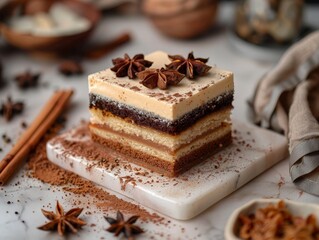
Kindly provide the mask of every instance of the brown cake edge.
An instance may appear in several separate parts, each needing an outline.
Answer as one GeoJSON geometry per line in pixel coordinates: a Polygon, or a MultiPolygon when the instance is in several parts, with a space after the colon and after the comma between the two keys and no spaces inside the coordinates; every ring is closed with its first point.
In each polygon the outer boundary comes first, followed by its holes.
{"type": "Polygon", "coordinates": [[[194,166],[198,164],[208,157],[224,148],[225,147],[231,144],[232,141],[231,132],[218,139],[212,141],[208,143],[186,155],[174,162],[169,162],[133,149],[132,148],[110,140],[106,140],[103,138],[91,132],[92,140],[98,143],[110,148],[123,154],[131,158],[126,159],[130,162],[134,163],[158,173],[165,175],[169,177],[175,177],[185,172],[194,166]]]}
{"type": "Polygon", "coordinates": [[[223,149],[232,143],[232,138],[231,131],[225,135],[221,137],[206,144],[187,155],[178,160],[175,165],[174,169],[174,173],[176,176],[181,174],[190,169],[204,160],[209,157],[223,149]]]}

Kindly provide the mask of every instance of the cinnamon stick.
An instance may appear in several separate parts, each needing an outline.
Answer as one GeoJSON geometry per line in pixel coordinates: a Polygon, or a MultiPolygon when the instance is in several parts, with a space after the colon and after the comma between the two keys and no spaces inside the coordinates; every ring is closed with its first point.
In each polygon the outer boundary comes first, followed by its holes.
{"type": "Polygon", "coordinates": [[[84,55],[87,58],[92,59],[96,59],[100,58],[104,56],[118,47],[130,41],[131,39],[131,37],[129,33],[125,33],[119,36],[115,39],[109,42],[93,47],[92,48],[87,50],[84,55]]]}
{"type": "Polygon", "coordinates": [[[58,91],[52,96],[43,108],[41,112],[35,119],[27,129],[21,136],[17,142],[7,155],[6,155],[2,161],[0,161],[0,174],[3,170],[11,160],[14,155],[20,150],[22,146],[30,137],[36,130],[39,126],[45,119],[47,115],[49,115],[50,111],[52,111],[52,106],[56,105],[63,93],[62,91],[58,91]]]}
{"type": "Polygon", "coordinates": [[[0,177],[0,185],[4,185],[7,181],[15,172],[20,166],[24,159],[37,144],[42,137],[54,122],[61,113],[68,102],[73,93],[73,90],[66,90],[64,91],[58,91],[54,93],[54,94],[43,108],[40,113],[30,126],[17,142],[13,148],[5,157],[1,162],[0,177]]]}

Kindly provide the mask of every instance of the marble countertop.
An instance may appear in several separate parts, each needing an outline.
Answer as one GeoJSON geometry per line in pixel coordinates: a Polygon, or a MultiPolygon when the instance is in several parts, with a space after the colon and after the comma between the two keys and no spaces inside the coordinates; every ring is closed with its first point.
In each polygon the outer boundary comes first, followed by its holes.
{"type": "MultiPolygon", "coordinates": [[[[232,12],[232,4],[223,4],[220,9],[219,22],[218,27],[203,37],[191,41],[187,40],[183,41],[167,38],[159,33],[145,17],[133,15],[125,16],[109,15],[105,16],[93,37],[93,41],[112,39],[112,38],[126,31],[132,32],[133,41],[117,49],[104,58],[97,61],[84,61],[85,74],[79,77],[66,78],[60,75],[57,71],[58,64],[53,61],[45,61],[34,59],[29,56],[18,51],[3,51],[4,43],[0,39],[0,59],[5,65],[5,75],[8,79],[9,85],[5,88],[0,90],[0,100],[3,101],[9,94],[15,99],[23,99],[27,103],[23,116],[15,118],[8,124],[0,117],[0,134],[6,133],[14,142],[22,132],[21,121],[31,122],[34,117],[54,90],[62,86],[75,88],[76,92],[67,115],[68,120],[67,128],[71,128],[79,123],[81,119],[88,119],[89,115],[87,109],[88,104],[87,75],[110,66],[112,58],[120,56],[126,53],[130,55],[141,52],[149,53],[159,49],[174,54],[178,53],[184,55],[193,50],[196,56],[210,57],[209,63],[234,72],[235,80],[235,97],[233,117],[243,121],[248,121],[248,111],[247,102],[259,78],[276,63],[274,62],[260,62],[239,53],[231,43],[230,27],[232,12]],[[18,90],[12,79],[14,75],[27,69],[43,72],[40,88],[23,91],[18,90]]],[[[295,200],[301,202],[319,203],[318,198],[298,190],[291,181],[288,171],[288,159],[285,159],[235,192],[222,200],[198,216],[188,221],[179,221],[171,219],[171,223],[167,226],[146,223],[141,226],[147,230],[146,234],[136,239],[149,239],[151,235],[156,239],[224,239],[223,233],[226,222],[231,213],[238,207],[255,198],[279,198],[295,200]]],[[[48,204],[54,205],[57,199],[67,208],[71,206],[68,201],[73,195],[65,196],[59,187],[52,187],[34,179],[23,177],[25,171],[22,169],[6,186],[0,188],[0,239],[61,239],[57,234],[40,231],[36,227],[44,223],[45,219],[40,210],[42,208],[49,209],[48,204]]],[[[85,215],[85,220],[96,225],[95,227],[85,227],[77,235],[68,235],[67,239],[113,239],[111,234],[105,231],[108,225],[100,214],[85,215]]],[[[317,28],[319,27],[319,20],[316,16],[319,7],[308,6],[306,10],[305,21],[317,28]]],[[[0,160],[10,149],[13,144],[7,144],[0,138],[0,160]]],[[[80,199],[85,202],[89,196],[80,199]]]]}

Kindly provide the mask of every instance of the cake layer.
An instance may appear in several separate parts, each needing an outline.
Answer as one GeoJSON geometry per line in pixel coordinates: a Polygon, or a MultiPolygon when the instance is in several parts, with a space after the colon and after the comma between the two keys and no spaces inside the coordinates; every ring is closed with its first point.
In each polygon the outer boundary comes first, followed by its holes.
{"type": "MultiPolygon", "coordinates": [[[[114,72],[109,69],[93,74],[89,76],[89,90],[91,98],[91,107],[95,106],[94,102],[100,102],[98,96],[106,97],[109,103],[118,103],[122,106],[127,106],[125,109],[143,110],[144,113],[149,113],[158,118],[167,120],[173,122],[192,112],[196,109],[200,109],[204,105],[219,97],[233,92],[234,88],[233,79],[233,75],[231,72],[222,70],[217,68],[212,68],[206,75],[194,80],[190,80],[185,78],[176,86],[172,86],[168,89],[164,91],[159,89],[149,89],[140,84],[138,79],[131,80],[127,77],[117,78],[114,72]]],[[[167,53],[161,52],[155,52],[144,57],[148,60],[154,62],[151,68],[161,68],[170,63],[167,53]]],[[[113,104],[113,108],[118,106],[113,104]]],[[[112,112],[110,108],[106,109],[112,112]]]]}
{"type": "Polygon", "coordinates": [[[106,146],[108,142],[114,142],[122,146],[127,146],[132,149],[163,160],[169,162],[174,162],[180,159],[210,142],[214,141],[223,137],[231,132],[231,125],[227,123],[223,123],[220,127],[200,137],[195,139],[191,142],[189,144],[185,145],[174,151],[166,151],[163,149],[163,145],[150,141],[146,141],[143,139],[138,137],[134,137],[130,135],[122,134],[120,132],[116,132],[91,124],[90,125],[90,131],[95,135],[105,140],[106,146]]]}
{"type": "Polygon", "coordinates": [[[102,115],[107,116],[110,112],[114,115],[118,116],[124,119],[129,118],[136,124],[153,128],[171,134],[177,134],[183,131],[192,125],[197,121],[202,118],[212,113],[221,109],[230,108],[233,100],[233,92],[227,92],[222,95],[212,99],[208,102],[197,108],[190,111],[179,119],[172,121],[164,119],[159,116],[152,113],[137,109],[128,105],[119,103],[112,100],[108,98],[99,96],[94,94],[90,94],[90,108],[92,113],[93,113],[99,110],[102,111],[102,115]]]}
{"type": "Polygon", "coordinates": [[[135,125],[131,119],[123,119],[113,115],[112,113],[107,113],[98,109],[91,109],[91,123],[97,127],[110,131],[117,132],[133,137],[131,138],[137,137],[146,141],[153,142],[159,145],[162,145],[164,150],[165,149],[172,152],[175,151],[181,147],[191,142],[195,139],[209,133],[221,125],[224,121],[229,119],[231,107],[226,107],[203,118],[198,121],[193,125],[186,130],[177,135],[173,135],[158,131],[148,127],[141,126],[135,125]]]}
{"type": "Polygon", "coordinates": [[[232,142],[231,133],[232,132],[228,132],[218,138],[206,143],[199,148],[190,152],[186,155],[179,159],[173,162],[167,161],[161,158],[151,155],[147,152],[140,151],[132,148],[132,146],[120,143],[117,141],[107,140],[99,135],[95,134],[95,132],[91,130],[91,135],[93,140],[124,154],[131,157],[130,161],[145,167],[159,173],[172,177],[176,176],[188,170],[195,165],[199,163],[209,156],[217,152],[227,146],[232,142]]]}

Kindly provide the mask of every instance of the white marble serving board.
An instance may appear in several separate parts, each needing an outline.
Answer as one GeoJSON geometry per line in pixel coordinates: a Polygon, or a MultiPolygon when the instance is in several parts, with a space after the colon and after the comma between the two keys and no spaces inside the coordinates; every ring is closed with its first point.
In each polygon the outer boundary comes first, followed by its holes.
{"type": "MultiPolygon", "coordinates": [[[[150,171],[133,164],[129,164],[125,161],[125,157],[113,152],[113,156],[123,165],[117,166],[111,169],[102,166],[96,161],[88,160],[81,156],[70,153],[69,149],[65,149],[62,144],[54,139],[48,143],[47,148],[48,158],[56,164],[62,167],[107,188],[120,193],[147,207],[151,208],[163,214],[176,219],[184,220],[192,218],[223,198],[239,188],[249,181],[287,156],[287,143],[284,137],[273,132],[250,125],[234,121],[233,132],[234,139],[233,144],[176,178],[169,178],[150,171]]],[[[92,141],[88,134],[80,137],[75,135],[76,129],[65,133],[59,137],[75,143],[92,141]]],[[[107,149],[108,153],[112,150],[107,149]]]]}

